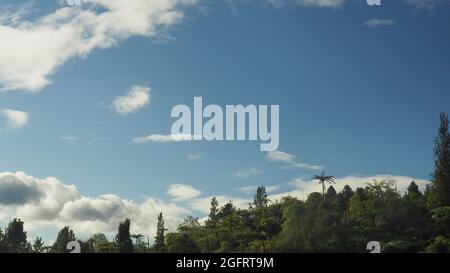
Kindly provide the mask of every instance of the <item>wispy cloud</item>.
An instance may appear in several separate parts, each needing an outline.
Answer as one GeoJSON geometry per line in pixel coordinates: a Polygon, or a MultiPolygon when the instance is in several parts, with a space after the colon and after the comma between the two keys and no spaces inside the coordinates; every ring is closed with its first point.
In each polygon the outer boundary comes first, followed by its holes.
{"type": "Polygon", "coordinates": [[[192,135],[181,134],[173,135],[170,134],[168,135],[153,134],[151,135],[142,137],[138,137],[134,139],[134,143],[139,144],[141,144],[149,142],[157,142],[161,143],[178,142],[192,141],[195,137],[192,135]]]}
{"type": "Polygon", "coordinates": [[[343,6],[345,2],[345,0],[263,0],[269,5],[274,5],[272,6],[278,7],[283,6],[289,4],[305,6],[310,7],[331,8],[338,8],[343,6]]]}
{"type": "Polygon", "coordinates": [[[378,27],[387,26],[391,26],[395,24],[395,20],[393,19],[392,19],[372,18],[363,24],[369,27],[378,27]]]}
{"type": "Polygon", "coordinates": [[[188,159],[191,160],[200,160],[201,158],[201,154],[199,153],[189,153],[187,156],[188,159]]]}
{"type": "Polygon", "coordinates": [[[238,177],[239,178],[247,178],[252,176],[256,176],[262,174],[263,172],[263,171],[257,168],[251,168],[249,169],[243,170],[239,170],[235,172],[234,171],[234,176],[238,177]]]}
{"type": "MultiPolygon", "coordinates": [[[[259,186],[245,186],[247,187],[243,187],[236,189],[240,192],[247,194],[255,194],[258,187],[259,186]]],[[[265,187],[267,193],[272,193],[279,190],[280,188],[279,184],[274,186],[269,186],[265,187]]]]}
{"type": "Polygon", "coordinates": [[[404,2],[417,8],[430,10],[434,10],[437,7],[443,5],[448,5],[450,4],[450,0],[403,0],[404,2]]]}
{"type": "Polygon", "coordinates": [[[269,152],[265,155],[268,161],[277,162],[281,162],[288,166],[288,167],[295,168],[314,170],[319,170],[324,169],[324,167],[319,165],[313,165],[305,163],[299,162],[297,161],[295,156],[291,154],[285,152],[279,151],[272,151],[274,152],[269,152]]]}
{"type": "Polygon", "coordinates": [[[131,87],[127,94],[124,96],[117,96],[114,100],[112,105],[116,112],[122,115],[133,113],[149,104],[151,99],[150,91],[151,91],[150,87],[144,86],[140,86],[136,85],[136,86],[131,87]]]}
{"type": "Polygon", "coordinates": [[[29,115],[25,112],[9,109],[2,109],[1,108],[0,113],[2,115],[6,122],[6,127],[2,129],[17,129],[23,127],[27,125],[29,121],[29,115]]]}
{"type": "Polygon", "coordinates": [[[189,185],[181,184],[171,184],[167,192],[173,199],[171,200],[177,202],[181,201],[185,201],[196,198],[197,197],[201,195],[201,191],[200,191],[189,185]]]}
{"type": "Polygon", "coordinates": [[[74,144],[78,142],[79,141],[79,137],[71,136],[61,136],[61,138],[65,143],[70,144],[74,144]]]}

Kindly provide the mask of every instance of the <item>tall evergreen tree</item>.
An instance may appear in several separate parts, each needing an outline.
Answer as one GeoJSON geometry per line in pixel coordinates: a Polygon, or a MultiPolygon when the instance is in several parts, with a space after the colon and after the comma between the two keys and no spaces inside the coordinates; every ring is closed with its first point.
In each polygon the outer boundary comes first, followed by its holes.
{"type": "Polygon", "coordinates": [[[129,253],[133,252],[133,246],[130,231],[130,220],[127,218],[125,221],[120,223],[118,228],[118,232],[115,238],[115,242],[117,246],[119,254],[120,253],[129,253]]]}
{"type": "Polygon", "coordinates": [[[6,230],[5,231],[5,241],[7,246],[11,252],[19,253],[23,253],[28,251],[27,246],[27,236],[23,226],[24,222],[19,219],[13,219],[9,224],[6,230]]]}
{"type": "Polygon", "coordinates": [[[218,220],[219,204],[215,196],[211,200],[211,204],[209,216],[207,222],[207,226],[211,228],[215,228],[217,226],[218,220]]]}
{"type": "Polygon", "coordinates": [[[69,226],[66,226],[60,230],[58,234],[57,238],[51,249],[51,252],[56,253],[66,253],[68,252],[67,248],[67,244],[72,241],[76,241],[76,237],[74,232],[70,228],[69,226]]]}
{"type": "Polygon", "coordinates": [[[258,186],[256,193],[254,197],[253,206],[256,208],[260,208],[267,207],[268,203],[269,203],[269,199],[268,199],[266,190],[264,186],[260,186],[259,188],[258,186]]]}
{"type": "Polygon", "coordinates": [[[154,246],[157,251],[162,252],[165,250],[165,233],[166,229],[165,228],[165,224],[162,212],[161,212],[158,217],[157,227],[157,231],[155,239],[155,243],[154,246]]]}
{"type": "Polygon", "coordinates": [[[441,112],[440,117],[440,126],[438,130],[438,135],[435,140],[434,154],[435,166],[434,172],[432,175],[432,180],[436,194],[438,202],[437,206],[450,206],[450,143],[449,122],[447,114],[441,112]]]}

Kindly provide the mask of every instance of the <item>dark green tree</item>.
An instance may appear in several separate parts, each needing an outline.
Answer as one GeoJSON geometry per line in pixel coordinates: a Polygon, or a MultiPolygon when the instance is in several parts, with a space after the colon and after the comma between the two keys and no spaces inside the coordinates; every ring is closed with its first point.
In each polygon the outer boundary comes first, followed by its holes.
{"type": "Polygon", "coordinates": [[[34,253],[43,253],[46,249],[45,245],[44,247],[44,242],[41,237],[38,237],[34,240],[32,248],[34,253]]]}
{"type": "Polygon", "coordinates": [[[165,223],[162,212],[158,215],[157,227],[157,231],[156,233],[154,247],[156,251],[160,252],[164,252],[165,248],[165,231],[166,231],[165,227],[165,223]]]}
{"type": "Polygon", "coordinates": [[[66,226],[60,230],[58,234],[57,238],[51,249],[51,252],[56,253],[66,253],[68,252],[67,248],[67,244],[72,241],[76,241],[76,237],[74,232],[70,228],[69,226],[66,226]]]}
{"type": "Polygon", "coordinates": [[[19,219],[13,219],[9,224],[6,230],[5,231],[5,241],[7,246],[11,252],[18,253],[23,253],[28,252],[27,241],[27,236],[25,231],[24,230],[24,222],[19,219]]]}
{"type": "Polygon", "coordinates": [[[268,199],[266,190],[264,186],[259,186],[261,187],[258,187],[255,195],[254,198],[253,204],[252,204],[254,208],[263,208],[267,207],[268,203],[269,203],[269,199],[268,199]]]}
{"type": "Polygon", "coordinates": [[[438,204],[435,206],[450,206],[450,143],[449,122],[447,114],[441,112],[440,117],[440,126],[438,130],[438,135],[435,140],[434,154],[434,158],[435,164],[434,171],[432,175],[432,180],[436,193],[438,204]]]}
{"type": "Polygon", "coordinates": [[[218,220],[219,204],[215,196],[211,200],[211,204],[209,216],[207,221],[206,224],[208,228],[214,228],[217,226],[218,220]]]}
{"type": "Polygon", "coordinates": [[[337,193],[333,186],[330,186],[327,191],[325,197],[327,198],[325,199],[331,200],[335,198],[337,194],[337,193]]]}
{"type": "Polygon", "coordinates": [[[133,251],[133,245],[130,232],[130,221],[128,218],[123,222],[119,223],[118,232],[115,238],[115,243],[118,249],[119,254],[120,253],[132,253],[133,251]]]}

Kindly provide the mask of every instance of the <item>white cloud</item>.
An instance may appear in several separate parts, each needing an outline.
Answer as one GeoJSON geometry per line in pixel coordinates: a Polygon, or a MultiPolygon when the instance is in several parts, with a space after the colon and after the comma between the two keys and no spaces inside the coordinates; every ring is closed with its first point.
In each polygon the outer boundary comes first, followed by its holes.
{"type": "Polygon", "coordinates": [[[311,7],[332,8],[338,8],[343,6],[345,2],[345,0],[265,0],[266,3],[273,6],[278,7],[288,4],[300,5],[303,6],[311,7]]]}
{"type": "Polygon", "coordinates": [[[187,156],[188,159],[191,160],[200,160],[201,158],[201,157],[200,153],[189,153],[187,156]]]}
{"type": "Polygon", "coordinates": [[[180,201],[186,201],[197,197],[201,195],[201,191],[200,191],[196,189],[191,186],[183,184],[174,184],[170,185],[168,190],[167,192],[173,199],[171,200],[176,202],[180,201]]]}
{"type": "Polygon", "coordinates": [[[111,47],[132,36],[139,36],[154,37],[183,20],[185,7],[195,5],[197,0],[86,0],[81,8],[67,7],[60,7],[48,14],[31,21],[21,18],[25,12],[16,13],[6,12],[0,13],[0,35],[2,39],[0,46],[0,88],[4,90],[23,90],[36,92],[40,90],[51,82],[50,77],[61,66],[69,60],[79,57],[84,57],[96,49],[103,49],[111,47]],[[11,14],[19,14],[19,16],[11,16],[11,14]]]}
{"type": "Polygon", "coordinates": [[[219,203],[219,206],[223,206],[226,203],[231,201],[235,207],[242,209],[248,208],[248,207],[250,200],[248,199],[223,195],[217,195],[213,196],[208,196],[210,197],[191,199],[193,200],[189,201],[187,205],[192,209],[206,215],[209,213],[210,207],[210,203],[212,198],[215,197],[219,203]]]}
{"type": "Polygon", "coordinates": [[[324,169],[324,167],[319,165],[313,165],[296,161],[296,157],[294,155],[286,153],[287,152],[277,151],[271,151],[273,152],[269,152],[266,154],[266,158],[268,161],[277,162],[281,162],[285,164],[289,167],[291,168],[295,168],[313,170],[320,170],[324,169]]]}
{"type": "Polygon", "coordinates": [[[132,86],[128,92],[126,96],[118,96],[114,99],[113,103],[113,107],[119,114],[123,115],[133,113],[149,104],[151,99],[150,88],[146,86],[132,86]]]}
{"type": "Polygon", "coordinates": [[[395,20],[393,19],[387,19],[375,18],[371,18],[371,19],[365,22],[364,24],[369,27],[376,27],[387,26],[391,26],[395,24],[395,20]]]}
{"type": "Polygon", "coordinates": [[[284,152],[278,151],[272,151],[267,153],[267,159],[270,161],[279,161],[289,163],[293,163],[295,160],[295,156],[284,152]]]}
{"type": "MultiPolygon", "coordinates": [[[[378,181],[391,179],[391,180],[395,181],[395,186],[399,192],[403,194],[406,190],[406,189],[413,180],[418,184],[421,191],[424,191],[426,184],[431,183],[427,180],[420,179],[416,179],[409,177],[403,176],[381,175],[375,176],[368,176],[363,177],[353,176],[348,176],[340,178],[335,179],[336,184],[331,184],[338,192],[342,190],[345,185],[349,185],[354,191],[358,187],[365,187],[367,183],[371,183],[374,179],[378,181]]],[[[289,183],[294,186],[294,190],[269,196],[272,201],[279,200],[285,196],[290,196],[298,198],[303,200],[307,198],[308,194],[315,192],[322,192],[321,185],[317,181],[313,180],[306,180],[299,178],[289,183]]]]}
{"type": "Polygon", "coordinates": [[[336,8],[340,7],[344,4],[344,0],[297,0],[294,2],[305,6],[313,6],[329,8],[336,8]]]}
{"type": "Polygon", "coordinates": [[[192,141],[195,137],[191,135],[182,134],[172,135],[167,135],[153,134],[148,136],[142,137],[138,137],[134,139],[134,143],[138,144],[142,144],[148,142],[158,142],[162,143],[171,142],[179,142],[192,141]]]}
{"type": "Polygon", "coordinates": [[[69,224],[79,235],[89,236],[94,232],[101,232],[111,236],[117,232],[118,223],[122,221],[127,217],[133,222],[131,228],[133,233],[139,233],[153,236],[156,232],[156,224],[158,213],[163,212],[167,226],[170,230],[174,230],[184,217],[191,214],[190,210],[179,206],[173,203],[167,203],[155,198],[149,197],[139,203],[111,194],[101,195],[97,197],[83,197],[73,185],[66,185],[56,178],[50,177],[43,179],[38,179],[21,172],[15,173],[0,173],[0,220],[8,221],[15,217],[20,218],[25,221],[27,228],[31,233],[43,227],[53,227],[60,228],[69,224]]]}
{"type": "Polygon", "coordinates": [[[25,112],[9,109],[2,109],[1,108],[0,113],[6,120],[6,129],[15,129],[23,127],[28,124],[29,118],[28,114],[25,112]]]}
{"type": "Polygon", "coordinates": [[[79,137],[71,136],[61,136],[61,139],[68,144],[73,144],[79,141],[79,137]]]}
{"type": "Polygon", "coordinates": [[[234,172],[234,176],[238,177],[239,178],[247,178],[252,176],[256,176],[262,174],[263,172],[262,170],[255,168],[251,168],[246,170],[241,170],[234,172]]]}

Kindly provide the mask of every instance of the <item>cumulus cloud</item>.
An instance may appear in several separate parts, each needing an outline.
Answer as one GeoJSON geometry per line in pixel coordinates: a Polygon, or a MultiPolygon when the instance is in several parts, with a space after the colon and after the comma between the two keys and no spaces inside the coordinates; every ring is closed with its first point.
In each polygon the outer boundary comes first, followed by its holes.
{"type": "Polygon", "coordinates": [[[154,37],[183,20],[186,7],[195,5],[198,0],[84,0],[82,7],[60,7],[50,13],[31,21],[22,18],[25,12],[13,13],[0,13],[0,35],[2,39],[0,46],[0,88],[4,90],[24,90],[34,92],[39,91],[51,82],[50,77],[59,67],[71,59],[86,56],[94,50],[109,48],[132,36],[139,36],[154,37]]]}
{"type": "Polygon", "coordinates": [[[89,236],[94,231],[112,235],[117,232],[117,225],[127,217],[132,220],[132,232],[147,234],[156,234],[156,221],[158,213],[163,212],[169,229],[173,230],[192,211],[172,203],[167,203],[156,198],[148,197],[140,203],[124,199],[116,195],[108,194],[95,197],[88,197],[81,195],[75,186],[65,184],[56,178],[50,177],[43,179],[38,179],[21,172],[15,173],[0,173],[0,220],[8,221],[14,217],[23,219],[30,230],[41,227],[55,227],[60,228],[69,224],[77,233],[89,236]]]}
{"type": "Polygon", "coordinates": [[[393,19],[386,19],[376,18],[372,18],[370,19],[363,24],[369,27],[376,27],[387,26],[391,26],[395,24],[395,20],[393,19]]]}
{"type": "Polygon", "coordinates": [[[238,177],[239,178],[247,178],[252,176],[256,176],[259,175],[263,173],[263,171],[257,168],[252,168],[245,170],[241,170],[234,172],[234,176],[238,177]]]}
{"type": "Polygon", "coordinates": [[[27,125],[29,120],[29,115],[25,112],[9,109],[1,109],[0,112],[1,116],[5,117],[6,123],[6,129],[15,129],[23,127],[27,125]]]}
{"type": "Polygon", "coordinates": [[[113,103],[113,107],[119,114],[123,115],[133,113],[149,104],[151,99],[150,88],[146,86],[132,86],[128,92],[126,96],[118,96],[114,99],[113,103]]]}
{"type": "Polygon", "coordinates": [[[32,203],[40,200],[44,193],[39,187],[35,180],[31,179],[27,177],[22,174],[17,175],[10,173],[2,173],[0,176],[0,205],[10,205],[32,203]]]}
{"type": "Polygon", "coordinates": [[[324,167],[319,165],[315,165],[299,162],[297,161],[295,156],[291,154],[285,152],[279,151],[271,151],[273,152],[269,152],[266,154],[266,158],[268,161],[275,162],[281,162],[288,166],[288,167],[295,168],[313,170],[320,170],[324,169],[324,167]]]}
{"type": "Polygon", "coordinates": [[[171,142],[180,142],[191,141],[195,138],[194,137],[193,135],[180,134],[172,135],[171,134],[167,135],[153,134],[148,136],[142,137],[138,137],[134,139],[134,143],[138,144],[142,144],[148,142],[158,142],[162,143],[171,142]]]}
{"type": "Polygon", "coordinates": [[[180,201],[186,201],[197,197],[201,195],[201,191],[200,191],[189,185],[181,184],[173,184],[171,185],[170,185],[168,190],[167,192],[173,199],[171,200],[176,202],[180,201]]]}

